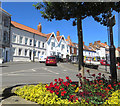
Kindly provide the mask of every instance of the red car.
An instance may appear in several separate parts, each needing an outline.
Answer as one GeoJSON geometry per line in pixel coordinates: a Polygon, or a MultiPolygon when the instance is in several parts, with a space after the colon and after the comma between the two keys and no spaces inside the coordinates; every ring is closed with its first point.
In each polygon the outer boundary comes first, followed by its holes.
{"type": "Polygon", "coordinates": [[[56,65],[57,67],[57,63],[56,58],[55,56],[47,56],[45,64],[47,65],[45,66],[50,65],[56,65]]]}
{"type": "Polygon", "coordinates": [[[105,65],[109,66],[111,64],[106,63],[106,60],[100,60],[101,65],[105,65]]]}

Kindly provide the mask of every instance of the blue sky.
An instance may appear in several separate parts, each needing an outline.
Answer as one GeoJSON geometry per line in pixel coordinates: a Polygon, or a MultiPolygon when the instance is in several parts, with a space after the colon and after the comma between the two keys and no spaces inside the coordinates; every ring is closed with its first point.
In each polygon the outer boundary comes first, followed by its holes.
{"type": "MultiPolygon", "coordinates": [[[[6,10],[6,11],[12,15],[12,19],[10,20],[23,24],[32,28],[37,29],[37,25],[39,24],[39,21],[42,25],[42,33],[50,33],[52,32],[57,33],[55,32],[60,31],[60,34],[65,36],[66,39],[69,34],[70,36],[72,41],[77,43],[78,41],[77,32],[77,28],[76,26],[72,26],[72,20],[68,21],[64,20],[58,21],[54,20],[51,22],[48,21],[42,17],[41,16],[40,12],[31,5],[36,3],[28,2],[3,2],[2,4],[2,8],[6,10]]],[[[83,39],[85,43],[85,45],[89,45],[89,43],[96,41],[101,40],[101,42],[108,42],[108,36],[107,27],[101,25],[95,21],[94,20],[92,17],[89,17],[83,20],[83,39]]],[[[115,46],[118,47],[118,13],[114,12],[112,13],[115,14],[116,18],[116,25],[113,27],[114,41],[115,46]]]]}

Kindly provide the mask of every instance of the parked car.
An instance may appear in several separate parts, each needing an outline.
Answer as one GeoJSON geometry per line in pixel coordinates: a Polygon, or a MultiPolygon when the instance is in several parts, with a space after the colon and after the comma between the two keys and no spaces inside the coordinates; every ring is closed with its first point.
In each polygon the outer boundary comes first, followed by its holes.
{"type": "Polygon", "coordinates": [[[56,55],[55,57],[56,57],[57,62],[63,62],[63,59],[56,55]]]}
{"type": "Polygon", "coordinates": [[[40,56],[39,59],[40,64],[41,62],[45,62],[46,60],[46,56],[42,55],[44,56],[40,56]]]}
{"type": "Polygon", "coordinates": [[[45,66],[50,65],[56,65],[57,67],[57,61],[55,56],[47,56],[45,64],[47,65],[45,66]]]}
{"type": "Polygon", "coordinates": [[[111,65],[107,62],[106,64],[106,60],[100,60],[100,64],[102,65],[106,65],[109,66],[111,65]]]}

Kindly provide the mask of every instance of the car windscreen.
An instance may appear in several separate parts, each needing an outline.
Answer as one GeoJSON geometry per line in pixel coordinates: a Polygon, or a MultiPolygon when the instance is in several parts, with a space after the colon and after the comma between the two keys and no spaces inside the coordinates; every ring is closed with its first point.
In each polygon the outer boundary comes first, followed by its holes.
{"type": "Polygon", "coordinates": [[[55,57],[48,57],[48,59],[55,59],[55,57]]]}

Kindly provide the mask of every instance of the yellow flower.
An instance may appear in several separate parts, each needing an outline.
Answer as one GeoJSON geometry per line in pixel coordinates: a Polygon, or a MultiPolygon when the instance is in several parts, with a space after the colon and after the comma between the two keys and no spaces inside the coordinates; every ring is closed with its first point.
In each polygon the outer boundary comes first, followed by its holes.
{"type": "Polygon", "coordinates": [[[79,87],[77,87],[75,91],[76,94],[79,90],[79,87]]]}

